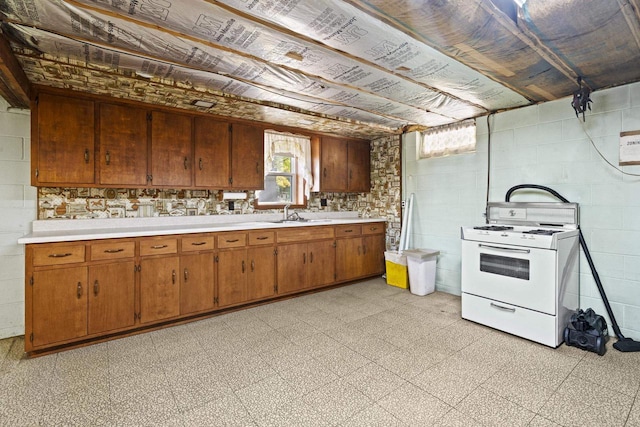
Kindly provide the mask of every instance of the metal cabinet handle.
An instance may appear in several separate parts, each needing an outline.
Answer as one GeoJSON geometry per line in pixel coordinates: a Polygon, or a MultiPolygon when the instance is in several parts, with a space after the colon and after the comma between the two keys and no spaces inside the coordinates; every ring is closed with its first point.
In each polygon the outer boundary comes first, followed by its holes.
{"type": "Polygon", "coordinates": [[[201,246],[206,244],[206,242],[192,242],[191,245],[196,246],[201,246]]]}
{"type": "Polygon", "coordinates": [[[323,177],[325,177],[326,179],[327,173],[327,169],[325,168],[327,167],[323,168],[323,177]]]}
{"type": "Polygon", "coordinates": [[[245,261],[243,259],[242,263],[242,267],[241,270],[242,268],[242,273],[246,272],[245,271],[245,267],[246,269],[245,265],[245,261]]]}
{"type": "Polygon", "coordinates": [[[370,227],[370,231],[376,231],[378,228],[379,227],[370,227]]]}
{"type": "Polygon", "coordinates": [[[506,307],[496,304],[492,302],[490,305],[492,307],[498,309],[502,311],[513,312],[517,311],[516,310],[515,308],[506,307]]]}
{"type": "Polygon", "coordinates": [[[256,162],[256,173],[258,174],[260,173],[259,168],[259,162],[256,162]]]}
{"type": "Polygon", "coordinates": [[[363,245],[362,249],[363,247],[363,255],[366,255],[366,245],[363,245]]]}
{"type": "Polygon", "coordinates": [[[105,157],[106,165],[110,165],[110,152],[108,151],[106,151],[105,157]]]}
{"type": "Polygon", "coordinates": [[[358,255],[361,255],[361,248],[362,247],[358,246],[358,255]]]}
{"type": "Polygon", "coordinates": [[[83,291],[81,282],[78,282],[77,287],[77,298],[80,299],[82,297],[83,291]]]}
{"type": "Polygon", "coordinates": [[[176,271],[174,270],[172,270],[172,284],[174,284],[175,286],[176,280],[176,271]]]}
{"type": "Polygon", "coordinates": [[[188,169],[188,158],[186,157],[184,157],[184,168],[185,170],[188,169]]]}
{"type": "Polygon", "coordinates": [[[344,230],[344,233],[351,233],[354,231],[351,229],[347,229],[349,230],[344,230]]]}
{"type": "Polygon", "coordinates": [[[233,239],[231,240],[226,240],[227,243],[232,243],[237,242],[240,240],[238,239],[233,239]]]}
{"type": "Polygon", "coordinates": [[[90,154],[88,149],[85,149],[84,155],[85,163],[87,163],[88,164],[90,160],[90,154]]]}
{"type": "Polygon", "coordinates": [[[266,240],[269,238],[266,236],[260,236],[262,237],[257,237],[257,240],[266,240]]]}
{"type": "Polygon", "coordinates": [[[202,158],[199,158],[199,170],[203,170],[203,162],[202,158]]]}
{"type": "Polygon", "coordinates": [[[48,257],[55,258],[60,258],[67,257],[72,255],[72,253],[65,253],[63,254],[56,253],[48,255],[48,257]]]}
{"type": "Polygon", "coordinates": [[[310,263],[313,263],[313,252],[310,252],[310,263]]]}
{"type": "Polygon", "coordinates": [[[151,246],[151,249],[161,249],[166,248],[169,246],[165,244],[166,245],[155,245],[151,246]]]}
{"type": "Polygon", "coordinates": [[[122,252],[125,250],[123,248],[119,248],[117,249],[110,249],[104,250],[104,253],[108,253],[110,254],[122,252]]]}
{"type": "Polygon", "coordinates": [[[512,248],[495,246],[482,244],[479,244],[478,247],[483,248],[498,250],[512,252],[525,253],[527,254],[531,252],[529,249],[524,249],[512,248]]]}
{"type": "Polygon", "coordinates": [[[303,264],[306,264],[306,253],[303,253],[303,264]]]}
{"type": "Polygon", "coordinates": [[[253,259],[251,262],[251,271],[253,272],[255,269],[255,262],[253,259]]]}
{"type": "Polygon", "coordinates": [[[96,279],[94,283],[94,295],[97,296],[99,292],[99,283],[97,279],[96,279]]]}
{"type": "Polygon", "coordinates": [[[189,275],[188,270],[186,267],[184,270],[184,279],[186,283],[188,280],[189,275]]]}

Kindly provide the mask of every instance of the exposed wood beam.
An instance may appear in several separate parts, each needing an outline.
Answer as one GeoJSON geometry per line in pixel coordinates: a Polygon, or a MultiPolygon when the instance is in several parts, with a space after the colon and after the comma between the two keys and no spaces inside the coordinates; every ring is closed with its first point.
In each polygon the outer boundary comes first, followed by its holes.
{"type": "Polygon", "coordinates": [[[632,35],[637,47],[640,49],[640,20],[637,0],[618,0],[618,4],[632,35]]]}
{"type": "Polygon", "coordinates": [[[6,37],[0,33],[0,95],[13,107],[28,109],[30,105],[30,83],[27,77],[13,53],[6,37]]]}

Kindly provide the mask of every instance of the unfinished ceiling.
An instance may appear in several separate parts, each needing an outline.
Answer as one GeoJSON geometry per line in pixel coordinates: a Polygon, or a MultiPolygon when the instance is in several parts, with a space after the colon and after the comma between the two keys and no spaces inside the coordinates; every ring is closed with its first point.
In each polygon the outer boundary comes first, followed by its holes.
{"type": "Polygon", "coordinates": [[[12,106],[27,107],[31,83],[84,91],[296,127],[353,136],[396,134],[410,128],[432,127],[571,95],[578,87],[578,76],[592,91],[640,80],[640,20],[636,0],[528,0],[522,9],[511,0],[219,0],[0,0],[3,39],[0,43],[0,93],[12,106]],[[194,100],[212,101],[213,108],[192,106],[194,100]]]}

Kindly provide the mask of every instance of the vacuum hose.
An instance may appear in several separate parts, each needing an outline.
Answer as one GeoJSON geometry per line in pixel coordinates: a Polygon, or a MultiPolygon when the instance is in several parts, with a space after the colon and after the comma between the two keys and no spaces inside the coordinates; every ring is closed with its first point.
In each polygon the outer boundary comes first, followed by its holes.
{"type": "MultiPolygon", "coordinates": [[[[612,345],[618,350],[622,352],[640,352],[640,343],[630,338],[625,338],[621,332],[616,320],[600,279],[587,246],[581,230],[578,227],[579,235],[579,241],[588,263],[607,312],[612,323],[612,327],[618,339],[618,341],[612,345]]],[[[533,184],[521,184],[512,187],[508,190],[505,196],[505,201],[509,202],[513,192],[520,189],[534,189],[546,191],[565,203],[569,203],[569,201],[553,189],[541,185],[533,184]]]]}

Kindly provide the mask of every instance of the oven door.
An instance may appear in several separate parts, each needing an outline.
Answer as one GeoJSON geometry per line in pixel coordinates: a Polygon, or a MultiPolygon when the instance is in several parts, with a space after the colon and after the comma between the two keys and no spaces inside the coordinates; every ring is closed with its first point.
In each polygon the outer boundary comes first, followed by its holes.
{"type": "Polygon", "coordinates": [[[556,314],[556,305],[555,301],[557,272],[556,261],[557,252],[553,250],[462,240],[462,256],[461,289],[463,293],[471,294],[534,310],[552,315],[556,314]]]}

